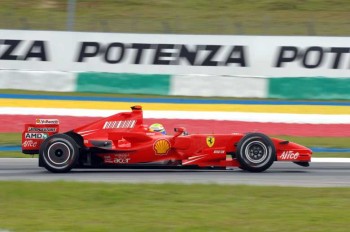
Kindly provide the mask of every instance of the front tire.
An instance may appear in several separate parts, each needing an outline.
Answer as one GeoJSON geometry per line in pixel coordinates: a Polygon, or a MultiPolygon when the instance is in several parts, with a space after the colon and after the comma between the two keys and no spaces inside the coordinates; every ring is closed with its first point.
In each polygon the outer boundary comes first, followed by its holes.
{"type": "Polygon", "coordinates": [[[62,173],[69,172],[76,164],[79,158],[79,148],[77,144],[74,139],[69,136],[65,134],[56,134],[51,136],[44,141],[40,148],[39,153],[39,159],[43,167],[52,172],[58,173],[62,173]]]}
{"type": "Polygon", "coordinates": [[[260,172],[264,171],[270,167],[273,163],[276,157],[276,151],[275,147],[273,143],[269,137],[263,134],[259,133],[249,133],[240,140],[237,146],[237,160],[239,161],[241,169],[253,172],[260,172]]]}

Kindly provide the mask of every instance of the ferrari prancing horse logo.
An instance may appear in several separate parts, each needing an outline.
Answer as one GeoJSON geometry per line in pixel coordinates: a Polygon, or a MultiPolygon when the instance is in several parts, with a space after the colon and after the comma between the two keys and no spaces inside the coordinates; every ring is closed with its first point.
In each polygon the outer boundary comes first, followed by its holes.
{"type": "Polygon", "coordinates": [[[215,137],[211,136],[207,136],[206,141],[206,142],[208,146],[208,147],[212,147],[214,145],[215,141],[215,137]]]}

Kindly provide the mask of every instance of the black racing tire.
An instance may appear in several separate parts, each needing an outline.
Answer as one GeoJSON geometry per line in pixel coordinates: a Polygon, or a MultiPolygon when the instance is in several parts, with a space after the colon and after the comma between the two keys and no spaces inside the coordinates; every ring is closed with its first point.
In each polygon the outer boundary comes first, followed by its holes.
{"type": "Polygon", "coordinates": [[[252,172],[261,172],[266,170],[272,165],[276,158],[276,150],[274,145],[271,139],[267,136],[261,133],[249,133],[242,138],[237,145],[237,160],[239,161],[241,169],[252,172]]]}
{"type": "Polygon", "coordinates": [[[63,173],[68,172],[76,165],[79,158],[79,148],[77,144],[74,139],[69,136],[65,134],[55,134],[46,139],[42,144],[39,151],[39,158],[41,165],[49,171],[56,173],[63,173]]]}

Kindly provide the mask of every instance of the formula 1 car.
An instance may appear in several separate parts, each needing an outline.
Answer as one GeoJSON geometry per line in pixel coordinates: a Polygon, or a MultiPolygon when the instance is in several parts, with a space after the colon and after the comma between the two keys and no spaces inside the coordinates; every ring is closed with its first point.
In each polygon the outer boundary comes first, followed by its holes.
{"type": "Polygon", "coordinates": [[[55,119],[37,119],[35,124],[25,124],[25,129],[22,135],[22,152],[26,154],[39,154],[39,166],[43,167],[52,172],[67,172],[74,168],[108,168],[149,167],[162,165],[166,167],[217,168],[225,169],[234,167],[253,172],[261,172],[266,170],[276,161],[290,161],[302,166],[308,167],[311,159],[312,151],[304,146],[284,140],[269,137],[261,133],[249,133],[243,134],[239,133],[225,134],[188,134],[183,127],[174,128],[174,135],[167,135],[157,132],[150,132],[148,128],[143,122],[143,112],[141,106],[131,106],[131,112],[122,112],[99,120],[64,133],[59,133],[59,122],[55,119]]]}

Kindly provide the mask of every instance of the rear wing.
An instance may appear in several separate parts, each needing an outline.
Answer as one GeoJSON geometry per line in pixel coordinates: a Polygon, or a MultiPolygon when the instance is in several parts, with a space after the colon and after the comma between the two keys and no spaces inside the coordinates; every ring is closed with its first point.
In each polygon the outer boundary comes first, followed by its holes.
{"type": "Polygon", "coordinates": [[[38,154],[39,152],[40,147],[44,140],[50,136],[59,132],[59,120],[57,119],[36,119],[35,125],[34,123],[29,124],[25,124],[24,129],[22,133],[22,153],[27,154],[38,154]]]}
{"type": "Polygon", "coordinates": [[[74,129],[74,132],[81,135],[85,139],[86,135],[90,135],[96,132],[101,133],[106,135],[111,132],[135,132],[144,131],[143,120],[143,112],[141,106],[131,106],[132,112],[121,112],[116,114],[82,126],[74,129]]]}

